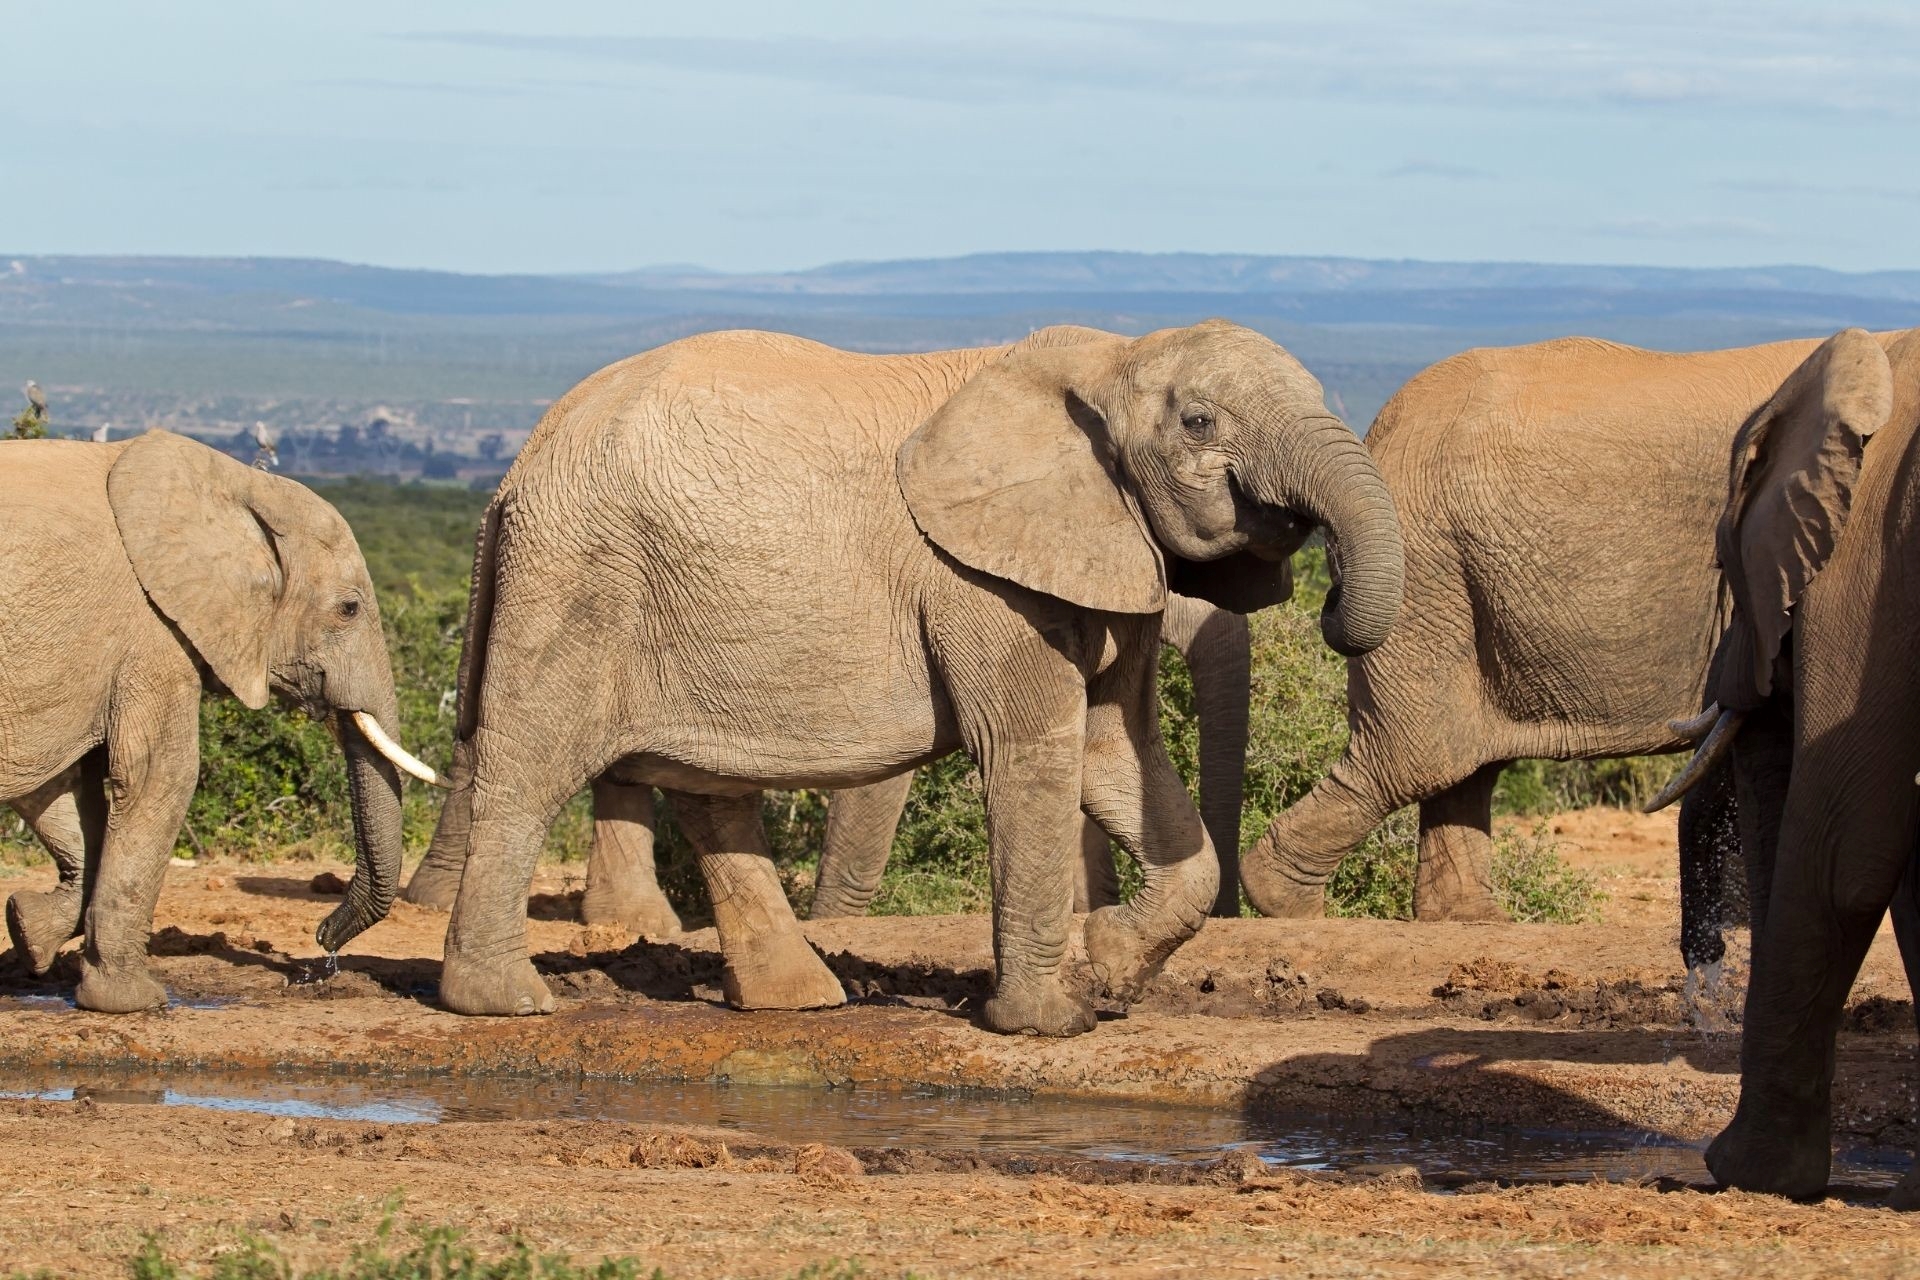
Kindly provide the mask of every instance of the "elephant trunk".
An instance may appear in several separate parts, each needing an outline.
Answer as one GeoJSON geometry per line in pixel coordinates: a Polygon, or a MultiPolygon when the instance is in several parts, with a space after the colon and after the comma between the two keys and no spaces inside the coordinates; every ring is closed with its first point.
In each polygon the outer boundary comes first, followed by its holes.
{"type": "MultiPolygon", "coordinates": [[[[330,953],[387,915],[399,886],[402,859],[401,778],[397,769],[359,727],[354,716],[341,713],[337,718],[340,739],[346,759],[355,837],[356,865],[344,902],[320,924],[315,938],[330,953]]],[[[398,709],[390,693],[374,718],[390,739],[397,737],[398,709]]]]}
{"type": "Polygon", "coordinates": [[[1322,412],[1302,419],[1297,430],[1277,436],[1270,456],[1234,475],[1253,500],[1291,511],[1324,528],[1333,586],[1322,609],[1322,635],[1331,648],[1348,658],[1370,652],[1384,642],[1398,615],[1404,590],[1403,546],[1394,504],[1366,446],[1343,421],[1322,412]]]}

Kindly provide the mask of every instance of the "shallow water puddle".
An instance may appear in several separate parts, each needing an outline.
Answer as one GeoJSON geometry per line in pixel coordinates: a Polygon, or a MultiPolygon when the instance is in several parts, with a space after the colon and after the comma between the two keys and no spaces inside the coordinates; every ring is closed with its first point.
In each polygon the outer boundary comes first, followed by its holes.
{"type": "MultiPolygon", "coordinates": [[[[1699,1146],[1632,1129],[1592,1132],[1448,1124],[1407,1115],[1275,1114],[928,1089],[825,1089],[702,1082],[666,1083],[594,1078],[561,1081],[522,1077],[367,1076],[231,1072],[74,1072],[57,1069],[0,1070],[0,1097],[189,1106],[287,1117],[397,1123],[565,1119],[723,1128],[775,1142],[1007,1152],[1137,1162],[1199,1161],[1242,1148],[1277,1166],[1336,1171],[1383,1165],[1411,1165],[1440,1186],[1480,1179],[1555,1181],[1668,1179],[1706,1184],[1699,1146]]],[[[1910,1163],[1905,1152],[1851,1149],[1835,1157],[1835,1186],[1863,1192],[1892,1186],[1910,1163]]]]}

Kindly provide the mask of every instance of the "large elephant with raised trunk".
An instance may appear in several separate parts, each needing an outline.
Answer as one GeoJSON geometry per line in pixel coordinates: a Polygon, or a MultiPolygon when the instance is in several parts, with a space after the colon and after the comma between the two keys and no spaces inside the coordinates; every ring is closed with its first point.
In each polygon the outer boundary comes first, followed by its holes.
{"type": "Polygon", "coordinates": [[[331,951],[386,915],[401,867],[400,778],[394,762],[430,774],[398,748],[394,684],[373,589],[351,531],[334,509],[300,484],[249,468],[185,437],[155,431],[118,445],[36,440],[0,444],[0,655],[0,794],[46,844],[59,869],[53,891],[12,895],[6,917],[16,950],[36,973],[45,971],[64,942],[85,932],[77,1000],[83,1008],[116,1013],[162,1006],[167,994],[148,969],[146,953],[154,906],[198,777],[199,708],[203,689],[223,689],[255,709],[274,696],[333,723],[347,758],[358,862],[346,899],[318,928],[318,941],[331,951]]]}
{"type": "Polygon", "coordinates": [[[995,985],[984,1019],[998,1031],[1073,1034],[1093,1026],[1092,1004],[1067,973],[1070,871],[1081,805],[1144,866],[1145,886],[1128,904],[1094,913],[1085,930],[1091,968],[1105,992],[1131,1000],[1214,905],[1219,868],[1206,831],[1158,736],[1156,683],[1160,617],[1171,589],[1245,612],[1285,597],[1288,557],[1315,528],[1326,528],[1337,582],[1322,619],[1329,644],[1362,653],[1385,639],[1399,610],[1403,565],[1394,508],[1364,445],[1325,405],[1319,384],[1277,344],[1240,326],[1211,322],[1130,339],[1088,330],[1046,330],[1015,346],[875,358],[773,333],[718,333],[680,341],[596,373],[552,407],[507,475],[482,524],[462,667],[454,784],[435,839],[456,841],[465,863],[449,926],[440,997],[454,1011],[497,1015],[549,1011],[554,1000],[527,956],[525,895],[544,834],[562,803],[593,778],[668,788],[713,898],[729,1000],[743,1007],[812,1008],[844,1001],[842,988],[800,935],[768,854],[757,801],[761,788],[863,786],[964,748],[983,771],[994,895],[995,985]]]}
{"type": "MultiPolygon", "coordinates": [[[[1590,339],[1572,338],[1513,348],[1474,350],[1417,374],[1380,412],[1367,441],[1401,515],[1408,561],[1403,621],[1384,645],[1349,662],[1349,744],[1327,777],[1278,818],[1243,858],[1242,881],[1252,904],[1269,916],[1315,916],[1324,912],[1324,884],[1342,858],[1396,808],[1420,805],[1415,913],[1420,919],[1490,919],[1500,915],[1491,886],[1493,790],[1504,765],[1522,758],[1580,759],[1675,751],[1689,745],[1668,723],[1700,710],[1706,664],[1721,631],[1712,531],[1724,490],[1725,455],[1742,423],[1817,344],[1810,340],[1690,354],[1658,353],[1590,339]]],[[[1682,865],[1689,926],[1682,947],[1690,966],[1718,961],[1721,948],[1715,860],[1733,838],[1731,789],[1721,777],[1690,798],[1682,816],[1682,865]]]]}
{"type": "MultiPolygon", "coordinates": [[[[1721,1184],[1796,1196],[1818,1194],[1828,1183],[1836,1033],[1854,980],[1889,907],[1910,983],[1920,993],[1920,678],[1911,650],[1920,618],[1920,330],[1875,336],[1856,329],[1836,334],[1805,360],[1745,426],[1732,447],[1716,544],[1734,611],[1712,668],[1710,731],[1680,781],[1682,786],[1730,760],[1739,800],[1753,914],[1752,962],[1742,1029],[1740,1100],[1732,1121],[1708,1148],[1707,1166],[1721,1184]]],[[[1920,1175],[1910,1175],[1893,1196],[1901,1207],[1920,1208],[1920,1175]]]]}

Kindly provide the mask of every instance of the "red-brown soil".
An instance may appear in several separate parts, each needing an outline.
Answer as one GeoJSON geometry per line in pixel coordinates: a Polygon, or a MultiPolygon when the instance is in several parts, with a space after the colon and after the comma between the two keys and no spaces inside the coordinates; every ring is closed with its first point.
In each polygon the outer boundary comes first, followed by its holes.
{"type": "MultiPolygon", "coordinates": [[[[1566,855],[1598,876],[1609,897],[1595,925],[1425,925],[1372,921],[1214,921],[1180,952],[1140,1006],[1069,1042],[994,1036],[973,1023],[990,958],[986,921],[970,917],[821,921],[807,931],[858,999],[846,1009],[811,1014],[739,1013],[718,1005],[718,960],[710,930],[651,944],[571,923],[578,868],[544,867],[533,899],[532,946],[562,1004],[552,1018],[462,1020],[431,1004],[446,917],[406,906],[355,942],[328,981],[311,932],[336,899],[310,888],[320,863],[174,867],[158,912],[154,965],[179,1002],[167,1012],[109,1018],[45,999],[0,999],[0,1063],[17,1078],[136,1065],[186,1078],[193,1068],[581,1075],[872,1088],[923,1083],[1226,1107],[1369,1113],[1386,1109],[1536,1127],[1641,1128],[1694,1140],[1724,1124],[1737,1093],[1737,1030],[1701,1032],[1681,993],[1671,820],[1595,809],[1550,820],[1566,855]]],[[[177,1256],[202,1260],[245,1228],[264,1232],[307,1261],[337,1260],[376,1226],[381,1198],[403,1187],[407,1220],[462,1224],[488,1243],[517,1232],[544,1248],[636,1254],[678,1276],[789,1275],[813,1260],[858,1256],[869,1274],[1242,1274],[1901,1274],[1920,1225],[1873,1207],[1615,1185],[1534,1186],[1439,1196],[1402,1177],[1299,1177],[1239,1167],[1160,1166],[1171,1185],[1111,1184],[1112,1166],[970,1157],[884,1158],[791,1148],[795,1134],[674,1133],[593,1119],[369,1125],[82,1101],[0,1103],[0,1190],[24,1210],[0,1217],[1,1267],[111,1275],[145,1229],[159,1229],[177,1256]]],[[[1836,1120],[1844,1140],[1901,1146],[1914,1140],[1914,1034],[1904,981],[1889,935],[1870,956],[1841,1046],[1836,1120]]],[[[71,991],[69,960],[41,983],[0,967],[1,991],[36,997],[71,991]]],[[[41,885],[51,873],[35,868],[0,881],[0,893],[41,885]]],[[[1738,1018],[1738,970],[1716,1013],[1738,1018]]]]}

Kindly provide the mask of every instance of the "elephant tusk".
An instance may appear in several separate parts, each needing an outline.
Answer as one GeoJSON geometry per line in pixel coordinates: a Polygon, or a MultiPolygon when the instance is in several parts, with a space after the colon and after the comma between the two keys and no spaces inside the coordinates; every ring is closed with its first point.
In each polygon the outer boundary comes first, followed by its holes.
{"type": "Polygon", "coordinates": [[[452,784],[442,780],[434,770],[406,751],[388,735],[372,715],[363,711],[354,711],[351,715],[353,723],[375,749],[398,769],[430,785],[451,790],[452,784]]]}
{"type": "Polygon", "coordinates": [[[1744,711],[1720,711],[1711,730],[1683,770],[1644,807],[1643,812],[1652,813],[1661,810],[1683,796],[1720,762],[1730,748],[1745,718],[1744,711]]]}
{"type": "Polygon", "coordinates": [[[1716,701],[1708,705],[1706,709],[1694,718],[1668,721],[1668,727],[1676,736],[1686,742],[1697,743],[1717,722],[1722,711],[1716,701]]]}

